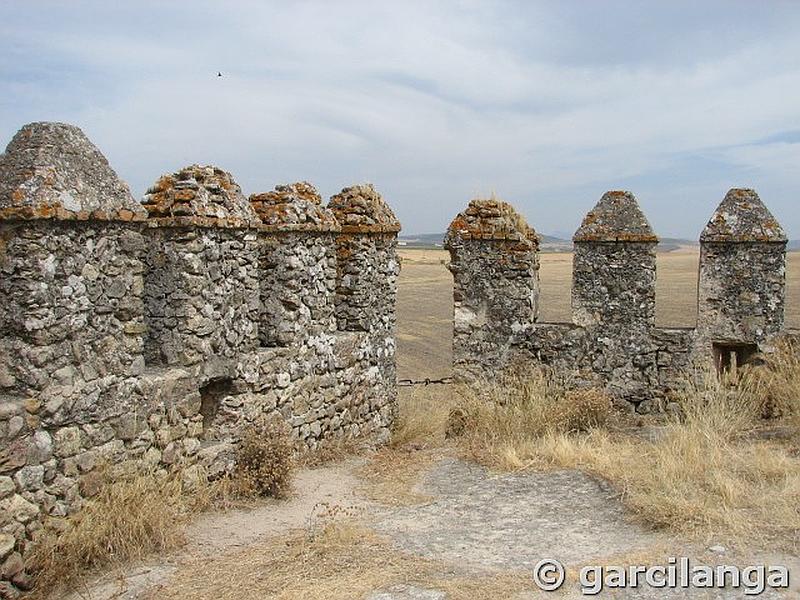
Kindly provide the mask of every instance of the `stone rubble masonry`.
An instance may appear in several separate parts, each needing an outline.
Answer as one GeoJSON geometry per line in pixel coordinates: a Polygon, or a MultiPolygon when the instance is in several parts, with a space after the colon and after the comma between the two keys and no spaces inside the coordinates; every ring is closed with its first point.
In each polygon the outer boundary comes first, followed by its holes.
{"type": "Polygon", "coordinates": [[[450,269],[454,277],[454,372],[462,380],[494,376],[499,372],[533,364],[547,365],[574,373],[576,385],[602,385],[624,405],[643,413],[663,408],[672,394],[714,367],[714,347],[748,344],[760,351],[770,351],[779,337],[799,337],[784,329],[786,235],[752,189],[730,189],[701,236],[698,320],[696,328],[660,328],[655,326],[656,249],[659,241],[631,192],[608,191],[584,219],[574,238],[571,323],[543,323],[538,321],[538,248],[533,231],[507,203],[475,199],[450,225],[444,242],[451,255],[450,269]]]}
{"type": "Polygon", "coordinates": [[[454,278],[454,334],[453,357],[455,370],[476,377],[492,372],[494,366],[507,362],[512,336],[537,318],[539,286],[538,238],[535,232],[509,204],[495,200],[473,200],[464,212],[458,215],[448,228],[445,244],[450,251],[452,259],[449,266],[454,278]]]}
{"type": "Polygon", "coordinates": [[[332,334],[336,329],[334,296],[336,285],[336,249],[335,236],[341,229],[333,213],[322,205],[320,196],[310,183],[301,182],[291,185],[280,185],[270,192],[250,195],[250,202],[261,221],[258,242],[260,260],[261,302],[264,308],[259,326],[259,337],[262,346],[290,346],[297,342],[304,343],[309,337],[332,334]]]}
{"type": "Polygon", "coordinates": [[[764,205],[753,189],[730,190],[701,235],[699,319],[698,325],[702,339],[724,342],[768,343],[769,339],[780,333],[784,326],[785,298],[785,257],[787,238],[780,225],[764,205]]]}
{"type": "Polygon", "coordinates": [[[385,441],[396,413],[395,313],[398,260],[395,247],[399,223],[373,186],[347,187],[325,207],[314,187],[304,181],[245,198],[231,175],[217,167],[193,165],[159,179],[139,204],[80,129],[64,124],[36,123],[23,127],[0,158],[0,569],[0,590],[25,589],[29,580],[21,566],[43,521],[72,515],[104,485],[99,471],[107,466],[116,474],[181,467],[216,478],[233,469],[240,432],[274,415],[286,419],[301,447],[312,448],[350,436],[385,441]]]}

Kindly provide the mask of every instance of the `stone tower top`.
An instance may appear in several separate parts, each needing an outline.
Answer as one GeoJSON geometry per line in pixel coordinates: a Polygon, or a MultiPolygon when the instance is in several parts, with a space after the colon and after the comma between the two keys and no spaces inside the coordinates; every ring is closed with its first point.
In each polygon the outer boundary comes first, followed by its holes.
{"type": "Polygon", "coordinates": [[[653,231],[647,219],[641,210],[634,195],[627,191],[608,191],[586,216],[573,238],[573,242],[658,242],[658,238],[653,231]]]}
{"type": "Polygon", "coordinates": [[[401,228],[400,223],[391,209],[371,184],[363,184],[345,188],[338,194],[331,197],[328,207],[334,214],[345,233],[398,233],[401,228]]]}
{"type": "Polygon", "coordinates": [[[248,227],[258,224],[258,220],[250,204],[233,178],[231,174],[217,167],[192,165],[171,174],[162,176],[145,194],[143,202],[151,221],[163,225],[218,227],[230,227],[237,228],[248,227]]]}
{"type": "Polygon", "coordinates": [[[263,224],[262,229],[278,231],[310,231],[323,232],[340,231],[341,229],[335,217],[331,211],[322,206],[322,199],[314,186],[307,182],[298,182],[288,185],[277,185],[273,191],[251,195],[249,199],[253,208],[263,224]]]}
{"type": "Polygon", "coordinates": [[[450,240],[456,237],[464,240],[475,239],[523,241],[528,240],[538,247],[538,237],[533,228],[529,226],[523,217],[509,204],[503,201],[494,199],[474,199],[469,204],[466,210],[456,216],[448,228],[446,238],[450,240]]]}
{"type": "Polygon", "coordinates": [[[78,127],[61,123],[37,122],[26,125],[14,136],[0,160],[0,219],[116,220],[131,221],[145,219],[146,213],[131,195],[129,188],[110,167],[107,160],[78,127]]]}
{"type": "Polygon", "coordinates": [[[702,233],[700,238],[700,242],[786,242],[787,238],[781,226],[762,202],[754,189],[735,188],[729,190],[702,233]]]}

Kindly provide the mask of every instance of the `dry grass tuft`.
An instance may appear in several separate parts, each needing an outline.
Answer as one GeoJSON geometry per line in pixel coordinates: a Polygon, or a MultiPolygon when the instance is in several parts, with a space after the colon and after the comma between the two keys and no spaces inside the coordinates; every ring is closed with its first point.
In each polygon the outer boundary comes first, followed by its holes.
{"type": "Polygon", "coordinates": [[[451,411],[446,431],[449,437],[463,436],[463,443],[478,460],[503,467],[503,460],[495,451],[501,447],[506,454],[512,447],[526,444],[530,440],[553,434],[585,432],[605,425],[612,410],[611,398],[602,391],[594,388],[570,390],[568,381],[554,371],[536,370],[525,376],[515,376],[498,383],[487,384],[461,390],[462,403],[451,411]]]}
{"type": "Polygon", "coordinates": [[[420,386],[412,388],[403,388],[398,400],[398,414],[392,432],[390,444],[391,448],[402,448],[406,447],[421,448],[439,447],[444,440],[444,432],[449,412],[457,401],[453,394],[453,386],[447,385],[437,385],[435,386],[420,386]]]}
{"type": "Polygon", "coordinates": [[[67,588],[75,586],[86,572],[102,567],[121,565],[129,561],[141,559],[154,552],[173,550],[184,542],[179,525],[185,523],[195,504],[191,497],[183,494],[180,478],[169,478],[148,473],[105,485],[96,497],[87,503],[80,513],[65,520],[54,521],[44,531],[28,561],[29,567],[35,574],[34,581],[36,590],[43,598],[57,586],[67,588]]]}
{"type": "Polygon", "coordinates": [[[246,497],[263,497],[286,498],[290,492],[294,450],[288,427],[284,421],[272,418],[261,427],[248,430],[243,435],[237,452],[236,469],[232,478],[239,490],[240,495],[246,497]]]}
{"type": "Polygon", "coordinates": [[[745,385],[752,390],[760,400],[761,413],[766,418],[785,418],[791,421],[794,427],[800,429],[800,363],[800,344],[784,341],[778,345],[775,352],[765,356],[765,368],[746,369],[742,378],[745,385]]]}

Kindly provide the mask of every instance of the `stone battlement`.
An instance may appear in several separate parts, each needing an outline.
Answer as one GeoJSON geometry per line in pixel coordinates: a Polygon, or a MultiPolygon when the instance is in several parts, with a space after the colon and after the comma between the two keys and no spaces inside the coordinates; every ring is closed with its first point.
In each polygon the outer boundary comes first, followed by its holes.
{"type": "MultiPolygon", "coordinates": [[[[44,518],[72,515],[98,488],[98,467],[109,464],[121,472],[187,466],[215,478],[232,468],[235,445],[243,429],[273,414],[287,421],[300,445],[312,449],[333,439],[364,436],[385,440],[396,412],[395,329],[396,280],[400,268],[396,253],[397,218],[372,185],[346,188],[325,206],[315,188],[304,181],[246,198],[230,173],[216,167],[192,165],[158,179],[139,204],[97,149],[76,126],[52,123],[33,123],[22,128],[0,159],[0,534],[3,557],[17,565],[44,518]]],[[[8,573],[7,578],[25,587],[25,573],[8,573]]]]}
{"type": "Polygon", "coordinates": [[[708,369],[726,370],[748,361],[758,352],[769,351],[784,334],[786,235],[753,189],[731,189],[701,235],[697,327],[690,329],[660,328],[655,326],[656,236],[631,192],[608,191],[586,216],[574,237],[571,323],[543,323],[538,320],[539,296],[538,245],[531,241],[532,228],[505,202],[475,200],[451,222],[444,242],[451,255],[450,269],[454,278],[454,368],[456,376],[466,380],[493,375],[503,370],[535,363],[576,371],[578,383],[601,385],[643,413],[659,408],[672,392],[679,390],[708,369]]]}

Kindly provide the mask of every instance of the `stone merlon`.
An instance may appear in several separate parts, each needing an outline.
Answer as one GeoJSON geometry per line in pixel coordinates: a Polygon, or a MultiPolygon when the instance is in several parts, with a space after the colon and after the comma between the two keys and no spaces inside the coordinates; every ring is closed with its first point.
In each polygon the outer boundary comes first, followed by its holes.
{"type": "Polygon", "coordinates": [[[128,187],[116,174],[106,159],[78,127],[61,123],[37,122],[26,125],[14,136],[0,160],[0,220],[32,220],[45,219],[68,220],[108,220],[131,221],[143,220],[147,214],[132,196],[128,187]]]}
{"type": "Polygon", "coordinates": [[[787,238],[781,226],[760,199],[755,190],[743,188],[733,188],[728,192],[703,231],[700,238],[700,242],[726,242],[741,243],[752,242],[783,243],[787,242],[787,238]]]}
{"type": "Polygon", "coordinates": [[[573,242],[658,242],[658,238],[653,231],[649,222],[642,212],[634,195],[627,191],[608,191],[586,216],[573,238],[573,242]]]}
{"type": "Polygon", "coordinates": [[[345,188],[338,194],[331,197],[328,207],[334,214],[341,226],[343,233],[398,233],[401,228],[400,223],[391,209],[371,184],[364,184],[345,188]]]}
{"type": "Polygon", "coordinates": [[[190,165],[172,174],[162,176],[145,194],[143,204],[149,216],[149,223],[160,226],[189,226],[245,228],[257,225],[259,221],[253,209],[230,173],[213,166],[190,165]]]}
{"type": "Polygon", "coordinates": [[[532,243],[533,247],[538,248],[539,240],[535,231],[511,205],[503,201],[491,199],[486,200],[474,199],[469,204],[466,210],[458,214],[448,227],[446,238],[446,244],[452,243],[456,238],[464,240],[474,239],[523,241],[527,240],[532,243]]]}
{"type": "Polygon", "coordinates": [[[337,232],[341,229],[332,211],[322,206],[321,197],[313,185],[307,182],[298,182],[288,185],[277,185],[273,191],[251,195],[249,199],[252,206],[262,223],[261,229],[267,231],[285,232],[294,231],[323,232],[337,232]]]}

